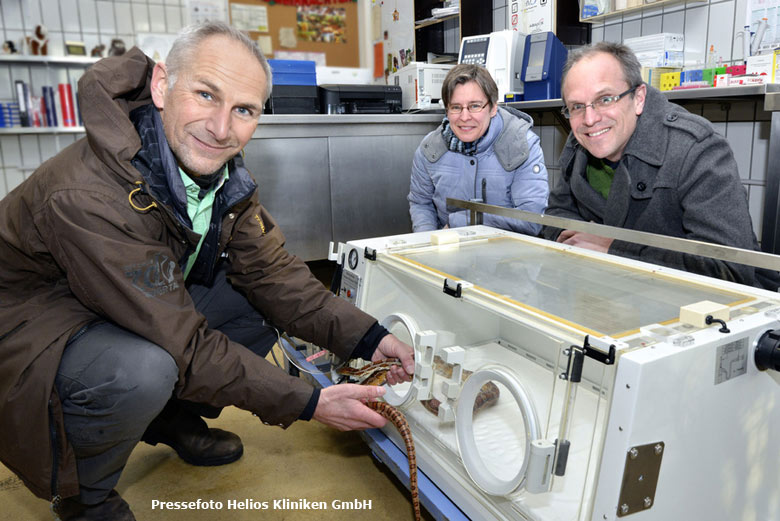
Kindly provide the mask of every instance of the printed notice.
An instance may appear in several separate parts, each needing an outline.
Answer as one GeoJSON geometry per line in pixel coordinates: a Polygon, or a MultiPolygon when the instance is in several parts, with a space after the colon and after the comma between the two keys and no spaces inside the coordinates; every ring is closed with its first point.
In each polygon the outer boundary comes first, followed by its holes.
{"type": "Polygon", "coordinates": [[[241,30],[248,31],[265,32],[266,34],[269,30],[268,25],[268,20],[267,7],[263,5],[254,5],[230,3],[230,12],[232,25],[241,30]]]}
{"type": "Polygon", "coordinates": [[[716,356],[716,364],[715,385],[722,383],[746,373],[747,368],[748,350],[748,337],[733,342],[718,346],[716,356]]]}

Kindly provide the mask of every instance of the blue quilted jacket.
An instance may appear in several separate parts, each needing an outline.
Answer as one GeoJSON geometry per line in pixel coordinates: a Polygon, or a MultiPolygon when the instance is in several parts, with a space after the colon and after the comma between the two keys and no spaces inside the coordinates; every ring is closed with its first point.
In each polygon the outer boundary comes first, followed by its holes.
{"type": "MultiPolygon", "coordinates": [[[[488,204],[543,213],[546,207],[549,193],[548,176],[538,136],[532,130],[532,118],[516,109],[499,107],[496,115],[491,120],[488,131],[479,143],[475,155],[466,155],[448,150],[441,132],[441,126],[427,135],[418,148],[413,159],[409,199],[413,231],[437,230],[448,224],[450,228],[468,225],[469,212],[456,208],[447,209],[446,197],[468,200],[483,199],[488,204]]],[[[531,235],[539,235],[541,226],[528,222],[484,213],[484,224],[531,235]]]]}

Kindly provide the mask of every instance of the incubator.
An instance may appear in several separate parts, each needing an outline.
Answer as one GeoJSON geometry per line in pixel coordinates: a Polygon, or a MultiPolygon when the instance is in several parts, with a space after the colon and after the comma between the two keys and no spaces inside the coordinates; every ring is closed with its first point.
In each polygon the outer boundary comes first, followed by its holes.
{"type": "MultiPolygon", "coordinates": [[[[774,293],[481,226],[353,241],[338,246],[343,272],[338,294],[380,320],[391,332],[415,348],[415,377],[410,383],[390,387],[385,398],[405,414],[414,438],[419,469],[468,517],[481,520],[599,521],[623,518],[658,521],[704,519],[715,521],[780,519],[780,406],[780,379],[775,370],[765,370],[779,354],[773,330],[780,330],[780,297],[774,293]]],[[[399,448],[404,446],[391,425],[385,433],[399,448]]]]}

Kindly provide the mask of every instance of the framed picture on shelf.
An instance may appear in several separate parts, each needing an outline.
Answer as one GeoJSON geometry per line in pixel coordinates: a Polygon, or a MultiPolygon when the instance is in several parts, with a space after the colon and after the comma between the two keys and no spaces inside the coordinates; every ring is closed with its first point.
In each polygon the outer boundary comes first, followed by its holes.
{"type": "Polygon", "coordinates": [[[66,41],[65,44],[66,54],[70,56],[87,56],[86,46],[83,42],[71,41],[66,41]]]}

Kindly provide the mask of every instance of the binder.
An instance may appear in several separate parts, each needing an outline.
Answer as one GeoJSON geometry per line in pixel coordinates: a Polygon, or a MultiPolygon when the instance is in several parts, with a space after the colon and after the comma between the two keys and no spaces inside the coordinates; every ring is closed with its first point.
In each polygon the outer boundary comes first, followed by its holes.
{"type": "Polygon", "coordinates": [[[50,86],[44,86],[42,89],[46,115],[47,125],[51,127],[58,127],[58,120],[56,110],[56,106],[54,98],[54,89],[50,86]]]}
{"type": "Polygon", "coordinates": [[[20,122],[21,126],[26,127],[30,126],[28,98],[28,88],[26,83],[21,80],[15,80],[16,99],[18,104],[19,110],[20,122]]]}
{"type": "Polygon", "coordinates": [[[73,102],[73,98],[71,85],[68,83],[58,83],[58,88],[63,120],[62,125],[66,127],[72,127],[76,126],[75,114],[75,110],[73,102]]]}

